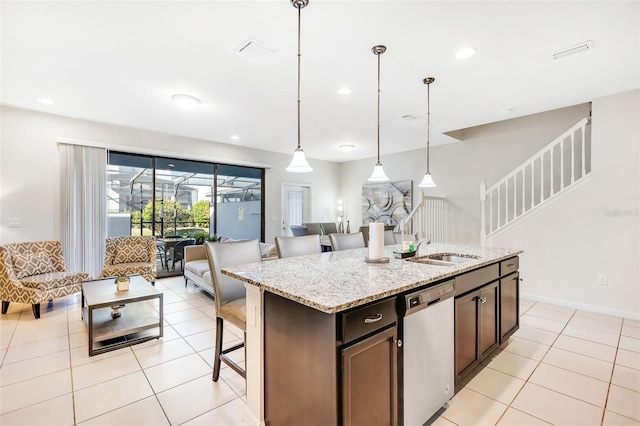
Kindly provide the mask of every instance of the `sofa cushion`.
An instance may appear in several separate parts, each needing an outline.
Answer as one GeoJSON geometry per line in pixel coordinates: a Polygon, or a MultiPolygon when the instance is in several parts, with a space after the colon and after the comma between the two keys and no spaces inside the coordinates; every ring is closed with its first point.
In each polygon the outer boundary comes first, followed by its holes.
{"type": "Polygon", "coordinates": [[[43,274],[33,275],[20,280],[21,284],[27,287],[44,291],[76,284],[89,280],[89,277],[87,273],[77,272],[49,272],[43,274]]]}
{"type": "Polygon", "coordinates": [[[204,282],[212,289],[213,289],[213,284],[210,270],[208,270],[204,273],[203,278],[204,282]]]}
{"type": "Polygon", "coordinates": [[[185,270],[189,271],[196,275],[201,277],[204,276],[205,272],[208,272],[210,269],[208,262],[205,258],[200,260],[193,260],[185,263],[185,270]]]}
{"type": "Polygon", "coordinates": [[[49,254],[43,252],[39,252],[37,253],[28,253],[15,255],[12,259],[14,272],[19,280],[26,277],[56,271],[49,254]]]}
{"type": "Polygon", "coordinates": [[[149,262],[149,253],[147,241],[141,240],[139,242],[135,241],[130,244],[121,244],[116,247],[115,254],[113,258],[112,264],[136,263],[139,262],[149,262]]]}

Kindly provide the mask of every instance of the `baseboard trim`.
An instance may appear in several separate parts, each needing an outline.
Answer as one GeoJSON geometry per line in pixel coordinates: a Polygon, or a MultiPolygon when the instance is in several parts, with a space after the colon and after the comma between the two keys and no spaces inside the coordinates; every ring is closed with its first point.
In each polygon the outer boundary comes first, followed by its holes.
{"type": "Polygon", "coordinates": [[[242,420],[244,425],[249,426],[265,426],[265,422],[262,422],[257,419],[249,409],[249,408],[245,406],[245,410],[244,415],[242,420]]]}
{"type": "Polygon", "coordinates": [[[603,314],[635,320],[640,320],[640,313],[636,312],[630,312],[606,308],[585,304],[559,299],[526,293],[522,293],[519,295],[523,298],[539,302],[545,302],[562,306],[569,307],[581,310],[603,314]]]}

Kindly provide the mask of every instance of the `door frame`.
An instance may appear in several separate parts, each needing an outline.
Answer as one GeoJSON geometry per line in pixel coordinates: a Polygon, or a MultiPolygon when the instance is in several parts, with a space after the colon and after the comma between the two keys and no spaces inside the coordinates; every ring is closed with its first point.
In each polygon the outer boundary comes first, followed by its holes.
{"type": "Polygon", "coordinates": [[[289,236],[289,234],[285,222],[287,207],[287,198],[286,194],[288,190],[299,189],[306,193],[306,197],[303,197],[303,222],[307,222],[311,221],[311,195],[312,187],[310,183],[288,182],[281,182],[281,212],[279,230],[279,235],[284,236],[289,236]]]}

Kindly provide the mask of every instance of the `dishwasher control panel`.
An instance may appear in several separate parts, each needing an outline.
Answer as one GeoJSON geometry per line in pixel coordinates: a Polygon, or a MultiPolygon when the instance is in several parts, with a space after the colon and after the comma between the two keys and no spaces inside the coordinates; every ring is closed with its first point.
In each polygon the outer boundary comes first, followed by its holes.
{"type": "Polygon", "coordinates": [[[421,290],[408,294],[404,296],[405,302],[404,310],[406,315],[425,308],[430,305],[454,296],[455,288],[455,280],[450,280],[443,283],[421,290]]]}

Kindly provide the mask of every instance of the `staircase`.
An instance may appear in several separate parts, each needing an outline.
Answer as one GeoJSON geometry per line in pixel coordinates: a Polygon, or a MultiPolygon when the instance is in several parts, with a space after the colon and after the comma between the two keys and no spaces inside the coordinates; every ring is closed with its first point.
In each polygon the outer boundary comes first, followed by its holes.
{"type": "Polygon", "coordinates": [[[413,210],[400,224],[400,231],[403,236],[407,234],[416,239],[424,238],[432,243],[443,243],[447,242],[447,228],[446,223],[448,216],[446,197],[441,197],[427,196],[423,194],[421,200],[413,210]]]}
{"type": "Polygon", "coordinates": [[[482,205],[481,242],[484,246],[487,239],[517,220],[548,203],[567,191],[577,187],[579,183],[586,182],[591,172],[591,138],[590,119],[585,118],[577,123],[494,185],[488,188],[483,180],[480,189],[480,197],[482,205]]]}

